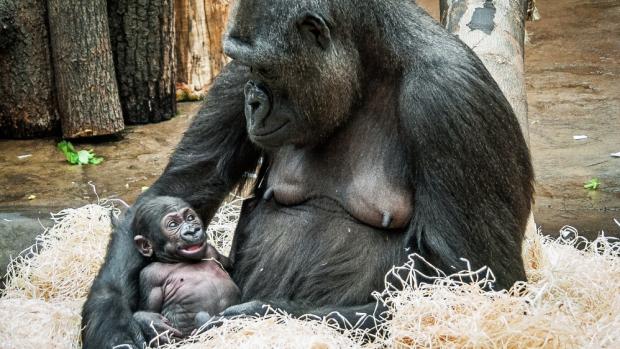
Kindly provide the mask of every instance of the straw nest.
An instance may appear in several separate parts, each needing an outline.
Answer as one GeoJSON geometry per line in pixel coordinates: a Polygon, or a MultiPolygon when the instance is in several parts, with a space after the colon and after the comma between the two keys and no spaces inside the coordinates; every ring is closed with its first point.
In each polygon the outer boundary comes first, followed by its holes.
{"type": "MultiPolygon", "coordinates": [[[[363,344],[364,333],[354,328],[339,331],[329,322],[319,319],[295,319],[282,312],[274,311],[262,318],[247,318],[228,321],[221,327],[164,348],[325,348],[432,347],[455,348],[530,348],[534,347],[565,348],[586,347],[590,348],[611,347],[620,343],[620,243],[615,239],[602,237],[590,243],[579,236],[569,226],[562,231],[562,238],[556,240],[537,236],[527,240],[524,251],[529,283],[518,284],[509,292],[483,292],[480,288],[494,276],[488,271],[466,271],[447,277],[439,273],[433,285],[417,285],[413,266],[425,260],[413,254],[407,264],[391,271],[385,289],[374,296],[389,307],[391,316],[377,336],[369,343],[363,344]],[[476,284],[466,284],[458,281],[461,277],[473,273],[480,276],[476,284]]],[[[110,216],[119,212],[109,204],[103,203],[63,211],[53,216],[56,224],[39,237],[37,243],[9,265],[6,287],[0,299],[0,348],[79,348],[80,311],[90,285],[102,263],[110,231],[110,216]]],[[[222,207],[209,228],[209,233],[220,250],[227,254],[239,211],[239,201],[233,201],[222,207]]]]}

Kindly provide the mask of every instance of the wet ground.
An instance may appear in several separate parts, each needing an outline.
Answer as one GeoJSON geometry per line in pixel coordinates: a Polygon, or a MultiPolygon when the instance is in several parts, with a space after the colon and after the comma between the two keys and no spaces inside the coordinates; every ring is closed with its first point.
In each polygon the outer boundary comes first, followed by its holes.
{"type": "Polygon", "coordinates": [[[620,0],[566,0],[560,1],[537,1],[543,20],[528,24],[529,44],[526,49],[526,81],[528,92],[531,148],[537,179],[537,200],[535,214],[536,220],[547,231],[555,231],[565,224],[571,224],[583,231],[594,233],[602,230],[620,237],[620,227],[613,222],[614,217],[620,221],[620,158],[614,158],[609,155],[620,151],[620,0]],[[594,192],[583,189],[583,183],[593,178],[598,178],[602,184],[600,189],[594,192]],[[576,135],[587,135],[587,140],[576,141],[572,138],[576,135]]]}
{"type": "MultiPolygon", "coordinates": [[[[537,179],[536,221],[546,233],[555,233],[565,224],[573,225],[591,237],[603,230],[609,235],[620,236],[620,228],[612,220],[620,217],[620,158],[612,158],[609,154],[620,151],[620,0],[566,0],[562,1],[540,0],[538,4],[542,17],[541,21],[528,24],[529,43],[526,49],[528,99],[530,106],[530,126],[531,148],[537,179]],[[583,188],[584,182],[597,177],[602,184],[598,191],[589,191],[583,188]],[[580,141],[573,140],[573,135],[587,135],[588,139],[580,141]]],[[[75,145],[86,150],[92,148],[106,160],[99,166],[72,166],[66,163],[62,155],[56,148],[57,139],[16,141],[0,140],[0,265],[4,265],[9,257],[29,245],[41,230],[39,225],[50,225],[49,212],[94,202],[97,198],[90,183],[94,184],[100,197],[119,198],[131,203],[145,186],[150,185],[162,171],[171,152],[200,104],[193,103],[179,105],[179,115],[172,120],[159,124],[127,128],[121,140],[103,140],[75,145]]],[[[426,5],[437,1],[424,0],[421,4],[426,5]]],[[[436,7],[430,10],[436,14],[436,7]]]]}

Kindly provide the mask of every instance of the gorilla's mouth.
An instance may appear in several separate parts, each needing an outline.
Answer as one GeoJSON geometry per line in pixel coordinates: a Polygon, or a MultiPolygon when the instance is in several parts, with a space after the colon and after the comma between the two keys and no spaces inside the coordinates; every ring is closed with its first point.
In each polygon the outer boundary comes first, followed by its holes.
{"type": "Polygon", "coordinates": [[[179,248],[180,252],[184,254],[185,255],[192,255],[198,253],[202,251],[206,244],[206,242],[203,242],[199,243],[190,245],[186,245],[179,248]]]}
{"type": "Polygon", "coordinates": [[[196,245],[192,245],[184,247],[183,250],[186,252],[195,252],[201,249],[203,245],[204,244],[194,244],[196,245]]]}
{"type": "Polygon", "coordinates": [[[259,133],[252,133],[254,137],[256,137],[261,138],[270,136],[274,134],[285,127],[290,121],[291,120],[287,120],[279,126],[274,129],[267,131],[259,133]]]}

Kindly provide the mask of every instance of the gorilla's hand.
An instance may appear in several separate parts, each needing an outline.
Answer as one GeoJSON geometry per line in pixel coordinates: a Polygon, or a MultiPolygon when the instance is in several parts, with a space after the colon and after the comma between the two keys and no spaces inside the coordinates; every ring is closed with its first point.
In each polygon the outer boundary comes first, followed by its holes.
{"type": "Polygon", "coordinates": [[[249,302],[243,303],[231,306],[226,309],[218,315],[212,316],[205,312],[198,313],[195,318],[195,324],[197,329],[196,333],[200,333],[209,330],[209,329],[221,326],[225,320],[248,316],[262,316],[266,314],[268,307],[264,302],[258,301],[251,301],[249,302]]]}
{"type": "Polygon", "coordinates": [[[140,311],[133,314],[133,318],[138,327],[137,329],[146,341],[148,344],[155,339],[155,343],[159,345],[164,344],[168,344],[172,338],[179,338],[183,335],[180,331],[171,326],[170,321],[160,314],[151,312],[140,311]]]}
{"type": "Polygon", "coordinates": [[[268,305],[264,302],[255,300],[256,301],[252,301],[231,306],[224,310],[220,315],[228,318],[237,317],[245,315],[250,316],[264,316],[268,309],[268,305]]]}

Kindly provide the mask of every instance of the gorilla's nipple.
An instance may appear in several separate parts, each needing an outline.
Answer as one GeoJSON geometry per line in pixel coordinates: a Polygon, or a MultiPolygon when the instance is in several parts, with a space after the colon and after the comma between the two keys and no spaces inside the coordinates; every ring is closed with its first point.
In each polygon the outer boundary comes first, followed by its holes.
{"type": "Polygon", "coordinates": [[[382,226],[384,228],[389,228],[389,227],[391,224],[393,219],[391,214],[389,212],[385,212],[383,213],[382,226]]]}

